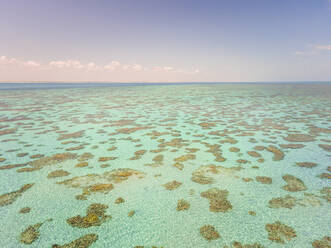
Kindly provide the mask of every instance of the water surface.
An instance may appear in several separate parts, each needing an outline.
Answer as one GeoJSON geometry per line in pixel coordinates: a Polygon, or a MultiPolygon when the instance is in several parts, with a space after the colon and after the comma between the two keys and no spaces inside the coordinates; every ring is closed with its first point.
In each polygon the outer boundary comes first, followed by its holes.
{"type": "Polygon", "coordinates": [[[204,247],[330,247],[331,152],[331,84],[238,84],[116,85],[65,85],[59,88],[51,85],[34,88],[32,84],[11,86],[7,84],[0,86],[0,167],[0,247],[57,247],[84,237],[87,247],[204,247]]]}

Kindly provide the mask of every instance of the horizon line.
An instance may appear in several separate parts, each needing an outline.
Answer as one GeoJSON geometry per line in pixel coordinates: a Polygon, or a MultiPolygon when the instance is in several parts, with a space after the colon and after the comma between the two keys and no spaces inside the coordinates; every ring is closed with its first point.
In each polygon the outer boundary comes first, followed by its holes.
{"type": "Polygon", "coordinates": [[[148,84],[168,84],[175,83],[173,84],[183,83],[181,84],[190,83],[198,83],[196,84],[203,83],[211,84],[214,83],[267,83],[331,83],[331,80],[306,80],[302,81],[300,80],[278,81],[127,81],[123,82],[109,81],[14,81],[0,80],[0,84],[11,83],[23,84],[28,83],[34,83],[38,84],[43,83],[57,83],[61,84],[66,83],[66,84],[75,83],[87,83],[94,84],[92,83],[101,84],[130,84],[134,83],[137,84],[141,83],[148,84]]]}

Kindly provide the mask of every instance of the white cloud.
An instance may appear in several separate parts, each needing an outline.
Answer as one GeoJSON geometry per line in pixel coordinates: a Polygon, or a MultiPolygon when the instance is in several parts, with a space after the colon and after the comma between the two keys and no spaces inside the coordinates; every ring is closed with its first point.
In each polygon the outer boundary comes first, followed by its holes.
{"type": "Polygon", "coordinates": [[[113,61],[108,64],[104,66],[104,69],[112,71],[114,70],[120,66],[120,63],[117,61],[113,61]]]}
{"type": "Polygon", "coordinates": [[[97,65],[93,62],[91,62],[87,64],[86,67],[88,71],[98,71],[103,69],[103,68],[97,65]]]}
{"type": "Polygon", "coordinates": [[[66,75],[66,73],[72,74],[79,73],[83,71],[94,73],[100,73],[98,74],[89,74],[92,75],[98,75],[111,76],[116,74],[117,77],[121,75],[130,75],[134,78],[147,77],[154,77],[157,75],[176,77],[180,75],[201,73],[198,69],[187,70],[176,68],[172,66],[156,66],[146,67],[140,64],[135,63],[131,64],[123,64],[118,61],[114,60],[109,63],[105,65],[99,65],[94,62],[90,62],[85,64],[78,60],[73,59],[63,60],[56,60],[44,63],[40,63],[33,60],[22,60],[14,58],[9,58],[5,56],[0,56],[0,68],[4,69],[8,72],[10,71],[9,68],[13,69],[20,73],[25,71],[27,72],[31,70],[36,73],[39,72],[41,73],[46,71],[50,72],[53,70],[63,70],[63,73],[57,75],[66,75]]]}
{"type": "Polygon", "coordinates": [[[70,68],[79,69],[83,69],[85,66],[82,65],[80,61],[76,60],[69,60],[65,61],[53,61],[49,62],[49,66],[59,68],[70,68]]]}
{"type": "Polygon", "coordinates": [[[1,56],[0,59],[0,65],[5,66],[13,66],[28,67],[32,68],[33,67],[35,68],[40,66],[40,63],[37,62],[32,60],[24,61],[14,58],[9,58],[5,56],[1,56]]]}
{"type": "Polygon", "coordinates": [[[136,71],[142,71],[144,69],[143,66],[136,64],[135,63],[132,67],[133,70],[136,71]]]}
{"type": "Polygon", "coordinates": [[[174,68],[169,66],[165,66],[164,68],[163,66],[163,70],[167,72],[174,71],[174,68]]]}
{"type": "Polygon", "coordinates": [[[40,65],[41,64],[34,61],[30,60],[26,62],[24,62],[25,67],[26,66],[31,67],[39,67],[40,65]]]}
{"type": "Polygon", "coordinates": [[[10,65],[19,64],[19,61],[17,59],[13,58],[8,58],[5,56],[1,56],[0,59],[0,64],[3,65],[10,65]]]}

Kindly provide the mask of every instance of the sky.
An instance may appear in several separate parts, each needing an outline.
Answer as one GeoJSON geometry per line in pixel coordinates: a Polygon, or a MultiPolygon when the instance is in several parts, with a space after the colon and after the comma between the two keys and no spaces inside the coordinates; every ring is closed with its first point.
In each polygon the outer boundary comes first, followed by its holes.
{"type": "Polygon", "coordinates": [[[7,82],[53,81],[70,82],[221,82],[310,81],[331,81],[331,0],[94,0],[0,0],[0,81],[7,82]]]}

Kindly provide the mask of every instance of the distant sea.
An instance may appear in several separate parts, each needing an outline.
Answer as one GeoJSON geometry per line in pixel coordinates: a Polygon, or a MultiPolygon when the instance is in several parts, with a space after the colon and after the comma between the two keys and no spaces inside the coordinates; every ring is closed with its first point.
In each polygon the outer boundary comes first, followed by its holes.
{"type": "Polygon", "coordinates": [[[234,85],[241,84],[280,84],[284,85],[289,84],[331,84],[331,82],[309,81],[302,82],[173,82],[161,82],[153,83],[141,82],[121,83],[111,82],[113,83],[83,82],[77,82],[73,83],[57,82],[27,83],[25,82],[20,83],[14,82],[16,83],[10,83],[4,82],[0,83],[0,90],[20,90],[41,89],[48,89],[71,88],[79,88],[102,87],[114,87],[137,86],[141,86],[164,85],[187,85],[189,84],[194,85],[205,84],[203,85],[224,84],[236,84],[234,85]]]}

